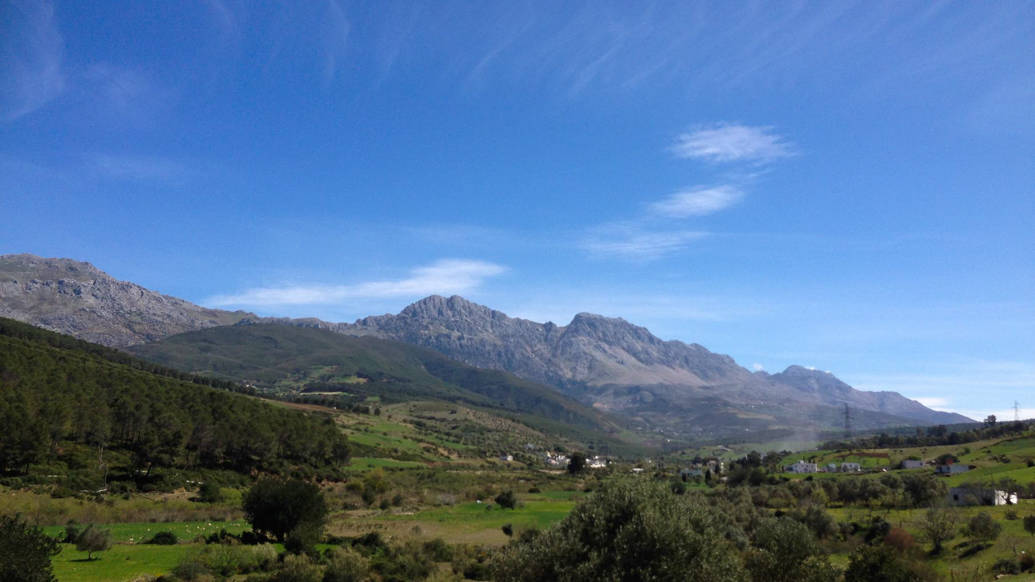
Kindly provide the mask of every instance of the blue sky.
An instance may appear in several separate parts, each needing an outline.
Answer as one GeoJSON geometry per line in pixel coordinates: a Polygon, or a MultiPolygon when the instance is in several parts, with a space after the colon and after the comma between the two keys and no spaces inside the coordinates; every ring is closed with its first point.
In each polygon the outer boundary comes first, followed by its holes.
{"type": "Polygon", "coordinates": [[[306,2],[56,3],[9,0],[0,4],[0,209],[7,219],[0,235],[0,253],[26,252],[87,260],[117,277],[208,306],[344,321],[398,310],[426,294],[459,294],[516,316],[565,324],[580,310],[622,317],[668,339],[697,342],[749,366],[776,372],[793,363],[829,370],[859,388],[896,390],[938,408],[1011,417],[1014,400],[1035,417],[1035,5],[1029,2],[635,3],[306,2]]]}

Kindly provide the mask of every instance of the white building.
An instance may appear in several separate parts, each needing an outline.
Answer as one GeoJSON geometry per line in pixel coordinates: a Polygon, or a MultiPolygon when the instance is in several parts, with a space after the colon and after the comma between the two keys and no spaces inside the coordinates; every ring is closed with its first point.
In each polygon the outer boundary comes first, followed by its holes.
{"type": "Polygon", "coordinates": [[[799,460],[799,461],[786,467],[786,472],[797,473],[818,473],[818,465],[815,463],[808,463],[803,460],[799,460]]]}
{"type": "Polygon", "coordinates": [[[948,496],[948,500],[950,504],[960,506],[989,505],[999,506],[1002,505],[1016,505],[1018,502],[1018,494],[1015,492],[1009,492],[990,488],[972,487],[956,487],[950,489],[948,496]]]}

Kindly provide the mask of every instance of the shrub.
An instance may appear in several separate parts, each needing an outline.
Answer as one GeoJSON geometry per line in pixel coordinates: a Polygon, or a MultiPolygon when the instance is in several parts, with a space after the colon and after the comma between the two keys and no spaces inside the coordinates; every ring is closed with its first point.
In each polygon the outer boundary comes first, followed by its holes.
{"type": "Polygon", "coordinates": [[[513,528],[511,523],[507,523],[500,527],[502,531],[506,536],[511,537],[513,534],[513,528]]]}
{"type": "Polygon", "coordinates": [[[896,549],[900,552],[906,552],[914,547],[915,543],[913,536],[903,529],[899,528],[892,528],[887,534],[884,539],[884,544],[896,549]]]}
{"type": "Polygon", "coordinates": [[[1018,562],[1008,558],[1002,558],[995,562],[992,567],[992,572],[999,574],[1020,574],[1022,570],[1020,565],[1018,562]]]}
{"type": "Polygon", "coordinates": [[[327,556],[327,565],[322,582],[361,582],[367,578],[369,571],[368,561],[358,552],[350,547],[339,547],[333,549],[327,556]]]}
{"type": "Polygon", "coordinates": [[[449,545],[441,538],[434,538],[423,543],[422,551],[431,559],[436,562],[446,562],[452,560],[452,551],[449,545]]]}
{"type": "Polygon", "coordinates": [[[144,542],[145,544],[164,545],[176,545],[178,542],[178,538],[174,533],[167,531],[157,532],[151,539],[144,542]]]}
{"type": "Polygon", "coordinates": [[[322,578],[320,568],[312,563],[311,559],[306,556],[291,555],[286,557],[280,569],[267,579],[268,582],[321,582],[322,578]]]}
{"type": "Polygon", "coordinates": [[[209,569],[201,562],[193,559],[185,559],[173,568],[173,573],[177,578],[189,581],[193,581],[202,579],[208,577],[210,573],[209,569]]]}
{"type": "Polygon", "coordinates": [[[938,579],[937,575],[925,563],[903,559],[894,548],[883,545],[877,546],[861,546],[857,552],[852,555],[849,565],[844,574],[844,582],[871,582],[875,581],[890,582],[910,582],[933,581],[938,579]]]}
{"type": "Polygon", "coordinates": [[[1031,515],[1023,517],[1023,526],[1025,530],[1031,535],[1035,536],[1035,514],[1031,515]]]}
{"type": "Polygon", "coordinates": [[[199,489],[199,501],[207,503],[215,503],[223,500],[221,488],[215,483],[211,481],[205,481],[199,489]]]}
{"type": "Polygon", "coordinates": [[[63,537],[60,541],[63,543],[75,544],[81,532],[73,519],[66,524],[63,537]]]}
{"type": "Polygon", "coordinates": [[[495,501],[500,507],[508,509],[514,509],[517,504],[517,499],[512,490],[507,490],[496,496],[495,501]]]}
{"type": "Polygon", "coordinates": [[[304,553],[314,555],[316,544],[320,542],[323,534],[323,527],[322,523],[304,522],[301,523],[288,533],[284,544],[287,551],[294,554],[300,554],[304,553]]]}
{"type": "Polygon", "coordinates": [[[989,541],[996,539],[1001,531],[1002,527],[991,515],[986,512],[980,512],[969,520],[967,527],[968,535],[976,540],[989,541]]]}

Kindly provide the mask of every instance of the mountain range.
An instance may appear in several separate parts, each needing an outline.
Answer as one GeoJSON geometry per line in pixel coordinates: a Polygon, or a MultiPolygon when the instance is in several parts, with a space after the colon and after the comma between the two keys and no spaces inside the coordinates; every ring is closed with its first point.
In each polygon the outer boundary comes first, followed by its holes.
{"type": "Polygon", "coordinates": [[[0,316],[9,317],[106,345],[121,347],[151,342],[183,332],[224,325],[261,323],[320,328],[351,336],[370,336],[429,348],[471,366],[505,371],[524,379],[548,385],[564,395],[621,418],[637,428],[675,438],[730,438],[767,439],[801,432],[842,428],[847,420],[854,429],[970,422],[965,416],[932,410],[895,392],[868,392],[854,389],[831,374],[793,365],[777,375],[750,371],[738,365],[731,357],[711,352],[702,345],[660,340],[646,329],[620,319],[580,312],[566,327],[516,318],[459,297],[430,296],[394,314],[367,317],[352,323],[334,323],[313,319],[261,318],[250,313],[209,309],[114,279],[88,263],[23,255],[0,256],[0,316]]]}

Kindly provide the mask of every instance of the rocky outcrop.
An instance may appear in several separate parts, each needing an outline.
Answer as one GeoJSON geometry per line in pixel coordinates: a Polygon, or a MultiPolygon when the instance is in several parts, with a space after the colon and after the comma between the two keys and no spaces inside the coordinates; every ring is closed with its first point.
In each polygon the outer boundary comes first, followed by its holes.
{"type": "Polygon", "coordinates": [[[130,282],[118,281],[89,263],[65,259],[43,258],[28,254],[0,255],[0,315],[104,345],[120,347],[147,342],[186,331],[234,323],[252,314],[203,308],[181,299],[160,294],[130,282]]]}

